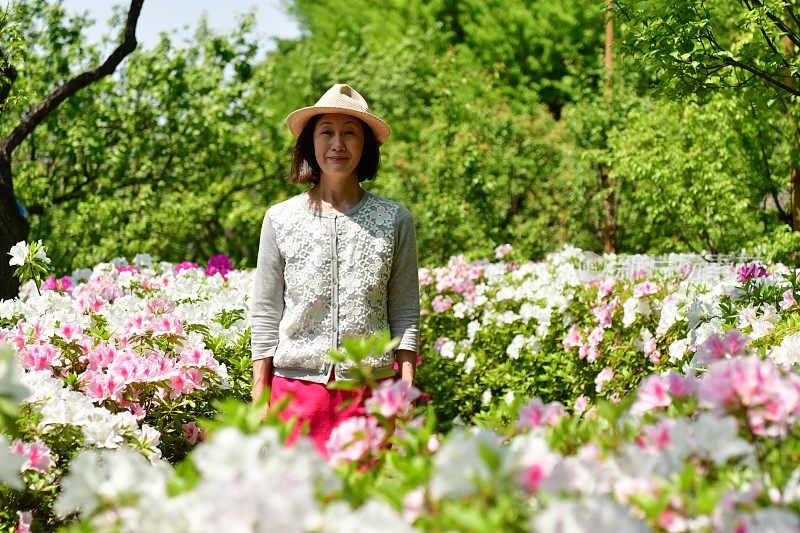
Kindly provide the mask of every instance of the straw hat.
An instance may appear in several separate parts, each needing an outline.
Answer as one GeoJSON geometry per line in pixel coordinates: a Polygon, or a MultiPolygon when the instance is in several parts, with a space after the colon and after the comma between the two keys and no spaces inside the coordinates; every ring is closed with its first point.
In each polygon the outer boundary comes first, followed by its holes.
{"type": "Polygon", "coordinates": [[[369,108],[365,99],[356,91],[346,84],[335,84],[312,106],[298,109],[289,114],[286,119],[287,124],[294,137],[298,138],[309,119],[315,115],[329,113],[337,113],[350,115],[361,119],[369,125],[374,133],[378,144],[383,144],[391,134],[391,129],[388,124],[378,117],[369,112],[369,108]]]}

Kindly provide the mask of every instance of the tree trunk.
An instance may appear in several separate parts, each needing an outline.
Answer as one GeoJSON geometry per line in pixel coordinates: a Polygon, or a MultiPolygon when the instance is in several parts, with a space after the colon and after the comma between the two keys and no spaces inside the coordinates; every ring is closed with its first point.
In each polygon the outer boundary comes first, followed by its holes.
{"type": "MultiPolygon", "coordinates": [[[[798,167],[800,156],[800,133],[792,103],[790,98],[789,103],[789,110],[787,114],[789,125],[789,133],[791,137],[791,146],[790,159],[791,163],[790,174],[791,208],[791,226],[794,231],[800,231],[800,170],[798,167]]],[[[789,59],[794,55],[796,50],[794,45],[787,35],[783,40],[783,44],[784,52],[789,59]]],[[[793,89],[797,86],[796,81],[788,69],[784,74],[786,84],[793,89]]]]}
{"type": "Polygon", "coordinates": [[[612,8],[613,0],[606,0],[605,21],[606,22],[605,33],[604,61],[605,83],[605,92],[607,99],[611,98],[613,62],[612,47],[614,39],[614,34],[612,16],[612,8]]]}
{"type": "Polygon", "coordinates": [[[29,223],[20,213],[15,199],[11,177],[11,168],[10,157],[0,154],[0,299],[11,299],[17,296],[19,288],[17,279],[13,277],[13,268],[9,264],[10,257],[8,253],[13,245],[20,241],[27,241],[29,232],[29,223]]]}
{"type": "MultiPolygon", "coordinates": [[[[603,253],[617,253],[617,235],[616,210],[613,185],[610,177],[608,164],[600,163],[598,168],[601,190],[603,194],[603,253]]],[[[608,106],[612,98],[612,69],[613,63],[612,46],[614,38],[613,24],[611,16],[612,0],[606,0],[605,22],[606,20],[604,59],[605,80],[604,91],[608,106]]]]}
{"type": "Polygon", "coordinates": [[[603,249],[604,253],[616,253],[617,249],[617,235],[616,212],[612,183],[609,174],[609,169],[607,165],[600,163],[598,167],[601,189],[604,193],[603,200],[603,212],[604,216],[603,225],[603,249]]]}

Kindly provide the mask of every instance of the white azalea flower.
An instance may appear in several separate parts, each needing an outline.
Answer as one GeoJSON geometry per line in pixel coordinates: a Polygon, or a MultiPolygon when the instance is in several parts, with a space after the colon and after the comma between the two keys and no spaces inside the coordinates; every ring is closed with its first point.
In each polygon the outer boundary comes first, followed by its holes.
{"type": "Polygon", "coordinates": [[[13,245],[9,253],[11,255],[11,259],[9,261],[9,266],[20,266],[24,265],[26,261],[30,251],[27,242],[21,241],[14,245],[13,245]]]}
{"type": "Polygon", "coordinates": [[[453,431],[442,445],[433,458],[434,472],[430,482],[430,489],[432,497],[437,500],[446,497],[457,497],[472,494],[476,489],[474,484],[478,481],[488,481],[492,478],[493,473],[483,459],[483,454],[488,453],[503,458],[508,451],[499,444],[499,437],[496,433],[486,430],[478,430],[474,433],[460,428],[453,431]]]}
{"type": "Polygon", "coordinates": [[[356,531],[363,533],[410,533],[418,530],[406,523],[398,512],[386,503],[371,499],[353,511],[347,503],[340,501],[330,504],[325,510],[323,517],[323,525],[321,531],[325,533],[348,533],[356,531]]]}

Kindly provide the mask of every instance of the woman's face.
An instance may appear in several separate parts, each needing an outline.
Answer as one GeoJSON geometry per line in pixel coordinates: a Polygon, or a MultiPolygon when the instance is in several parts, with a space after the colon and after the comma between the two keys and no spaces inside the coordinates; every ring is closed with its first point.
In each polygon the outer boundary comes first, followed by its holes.
{"type": "Polygon", "coordinates": [[[349,115],[341,114],[323,114],[315,126],[313,140],[316,159],[320,167],[322,177],[333,178],[348,178],[355,175],[357,166],[360,160],[364,144],[364,133],[362,125],[358,119],[349,115]]]}

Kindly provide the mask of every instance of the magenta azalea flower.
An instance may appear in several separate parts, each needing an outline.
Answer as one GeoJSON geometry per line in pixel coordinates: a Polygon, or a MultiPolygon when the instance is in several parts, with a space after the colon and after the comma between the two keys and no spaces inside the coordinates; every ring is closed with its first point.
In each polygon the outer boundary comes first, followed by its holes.
{"type": "Polygon", "coordinates": [[[765,267],[758,263],[754,262],[740,266],[737,272],[737,278],[740,283],[745,283],[750,280],[756,278],[768,276],[769,274],[765,267]]]}
{"type": "Polygon", "coordinates": [[[218,273],[223,277],[233,269],[232,261],[229,257],[223,254],[219,254],[208,259],[206,270],[205,268],[205,275],[212,276],[218,273]]]}

